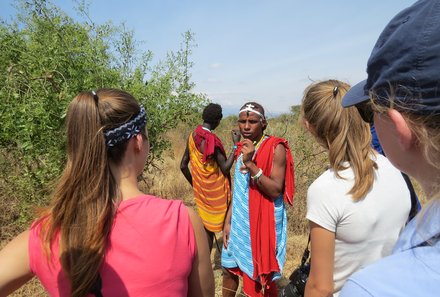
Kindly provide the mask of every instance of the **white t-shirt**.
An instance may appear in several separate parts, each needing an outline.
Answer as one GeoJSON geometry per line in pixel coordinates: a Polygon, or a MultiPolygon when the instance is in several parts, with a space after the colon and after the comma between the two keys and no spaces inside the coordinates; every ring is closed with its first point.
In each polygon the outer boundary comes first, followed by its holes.
{"type": "Polygon", "coordinates": [[[335,233],[334,282],[334,296],[338,296],[343,284],[350,275],[361,268],[385,256],[390,255],[399,235],[407,220],[411,205],[410,193],[400,172],[382,154],[371,157],[376,160],[379,169],[375,171],[375,180],[371,189],[363,199],[356,202],[352,200],[351,195],[347,195],[354,183],[354,176],[351,168],[338,172],[345,179],[336,178],[334,170],[330,169],[325,172],[312,183],[308,190],[307,201],[307,219],[330,231],[335,233]]]}

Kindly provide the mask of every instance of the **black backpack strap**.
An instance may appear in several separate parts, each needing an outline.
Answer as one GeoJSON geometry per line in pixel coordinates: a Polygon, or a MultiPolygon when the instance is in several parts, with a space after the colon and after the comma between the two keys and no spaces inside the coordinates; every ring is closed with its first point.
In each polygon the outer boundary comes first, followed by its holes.
{"type": "Polygon", "coordinates": [[[310,253],[309,247],[311,239],[311,236],[309,232],[308,242],[306,247],[303,253],[303,255],[301,261],[301,266],[304,266],[308,259],[309,259],[310,253]]]}

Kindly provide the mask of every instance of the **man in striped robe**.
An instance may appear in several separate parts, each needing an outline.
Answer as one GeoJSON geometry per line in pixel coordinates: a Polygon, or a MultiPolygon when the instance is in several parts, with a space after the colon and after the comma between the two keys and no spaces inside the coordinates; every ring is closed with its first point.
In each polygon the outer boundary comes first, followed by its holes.
{"type": "Polygon", "coordinates": [[[237,146],[232,205],[225,220],[223,235],[224,246],[222,253],[223,279],[223,297],[235,297],[241,276],[243,281],[243,290],[246,296],[257,297],[274,297],[278,295],[276,280],[280,278],[285,260],[287,236],[287,225],[286,204],[291,204],[294,192],[294,175],[293,160],[289,146],[285,139],[266,134],[267,122],[264,113],[264,108],[256,102],[249,102],[240,109],[238,123],[243,139],[237,146]]]}
{"type": "Polygon", "coordinates": [[[234,161],[234,153],[236,149],[236,144],[240,139],[240,133],[232,131],[232,135],[234,146],[228,158],[221,141],[212,131],[218,126],[222,118],[222,109],[220,105],[212,103],[205,107],[202,116],[203,120],[203,124],[198,126],[189,137],[185,151],[180,166],[182,172],[193,188],[195,201],[197,206],[197,210],[203,222],[208,238],[210,251],[211,251],[215,232],[222,232],[225,216],[231,199],[230,170],[234,161]]]}

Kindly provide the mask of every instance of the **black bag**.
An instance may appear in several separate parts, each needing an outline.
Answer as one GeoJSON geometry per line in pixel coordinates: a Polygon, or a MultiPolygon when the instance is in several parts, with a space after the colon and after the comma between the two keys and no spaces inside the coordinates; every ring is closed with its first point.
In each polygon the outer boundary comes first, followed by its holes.
{"type": "Polygon", "coordinates": [[[308,242],[303,254],[302,258],[301,263],[292,273],[289,278],[290,281],[288,285],[283,288],[280,292],[279,297],[304,297],[305,287],[310,271],[310,257],[309,259],[310,253],[309,249],[310,239],[310,234],[309,236],[308,242]]]}

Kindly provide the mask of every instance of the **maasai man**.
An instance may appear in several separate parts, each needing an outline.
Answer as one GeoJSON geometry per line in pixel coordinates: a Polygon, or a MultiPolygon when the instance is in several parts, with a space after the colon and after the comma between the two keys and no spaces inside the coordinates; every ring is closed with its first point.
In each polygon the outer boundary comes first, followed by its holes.
{"type": "Polygon", "coordinates": [[[286,255],[287,220],[285,202],[291,204],[294,191],[294,177],[293,160],[287,140],[264,134],[267,124],[263,107],[255,102],[249,102],[240,109],[238,123],[242,135],[244,139],[239,145],[236,153],[237,159],[234,176],[234,186],[232,206],[228,212],[224,228],[224,245],[222,253],[223,279],[223,296],[235,296],[239,281],[238,276],[243,277],[243,292],[249,296],[277,296],[277,287],[274,281],[280,278],[286,255]]]}
{"type": "Polygon", "coordinates": [[[212,131],[218,126],[222,118],[222,109],[220,105],[212,103],[205,107],[202,114],[203,124],[198,126],[189,137],[185,151],[181,161],[180,169],[193,188],[198,212],[203,222],[208,237],[209,245],[209,249],[211,252],[215,232],[222,232],[225,216],[231,199],[230,186],[230,170],[234,161],[234,153],[237,147],[235,144],[240,140],[240,133],[237,131],[232,131],[233,147],[228,159],[221,141],[212,131]],[[188,166],[190,162],[191,172],[188,166]]]}

